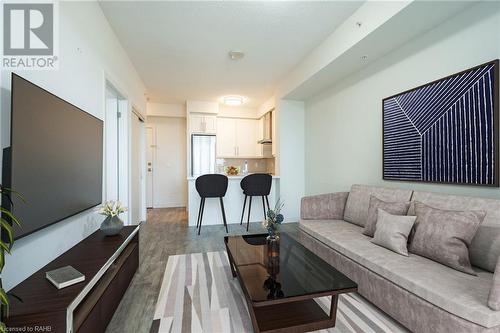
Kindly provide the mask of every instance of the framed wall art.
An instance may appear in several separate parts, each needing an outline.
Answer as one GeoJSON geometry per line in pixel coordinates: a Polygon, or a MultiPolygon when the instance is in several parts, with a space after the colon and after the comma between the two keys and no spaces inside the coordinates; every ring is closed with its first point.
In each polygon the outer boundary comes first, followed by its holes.
{"type": "Polygon", "coordinates": [[[383,179],[388,180],[411,181],[492,186],[499,186],[499,113],[498,99],[499,61],[495,60],[387,98],[383,99],[383,179]]]}

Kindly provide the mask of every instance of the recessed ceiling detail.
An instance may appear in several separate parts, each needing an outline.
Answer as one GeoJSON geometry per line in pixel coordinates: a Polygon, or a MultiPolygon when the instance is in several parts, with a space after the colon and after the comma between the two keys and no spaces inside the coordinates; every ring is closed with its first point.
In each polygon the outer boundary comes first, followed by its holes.
{"type": "Polygon", "coordinates": [[[100,1],[99,4],[122,45],[145,84],[152,102],[169,103],[183,103],[186,99],[215,101],[229,91],[237,91],[249,98],[248,107],[258,107],[273,94],[277,85],[307,54],[327,37],[364,2],[353,1],[301,1],[297,2],[279,1],[252,2],[248,1],[217,1],[201,2],[179,1],[100,1]],[[244,51],[245,57],[236,63],[226,54],[231,51],[244,51]]]}

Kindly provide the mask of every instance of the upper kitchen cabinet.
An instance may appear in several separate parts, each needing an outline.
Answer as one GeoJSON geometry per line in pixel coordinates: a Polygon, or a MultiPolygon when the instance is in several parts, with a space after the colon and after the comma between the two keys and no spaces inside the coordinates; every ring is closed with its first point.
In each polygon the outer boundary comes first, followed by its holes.
{"type": "Polygon", "coordinates": [[[216,126],[217,120],[216,116],[219,111],[218,103],[213,102],[197,101],[187,101],[186,105],[187,113],[189,120],[189,129],[190,133],[201,134],[216,134],[216,126]]]}
{"type": "Polygon", "coordinates": [[[258,138],[257,134],[258,120],[250,119],[237,119],[236,124],[236,128],[237,150],[238,157],[259,157],[259,146],[257,142],[258,138]]]}
{"type": "Polygon", "coordinates": [[[271,120],[271,127],[272,131],[271,135],[272,139],[272,156],[275,157],[276,155],[277,146],[276,135],[276,113],[273,111],[271,115],[272,115],[271,120]]]}
{"type": "Polygon", "coordinates": [[[236,119],[230,118],[222,118],[218,117],[217,120],[217,145],[216,143],[217,155],[219,157],[233,157],[237,155],[236,149],[237,145],[236,138],[236,119]]]}
{"type": "Polygon", "coordinates": [[[205,116],[204,119],[205,132],[208,133],[212,134],[216,134],[217,118],[216,116],[205,116]]]}
{"type": "Polygon", "coordinates": [[[221,158],[257,158],[262,157],[260,148],[257,143],[258,139],[258,120],[253,119],[233,118],[229,118],[217,117],[217,156],[221,158]]]}
{"type": "Polygon", "coordinates": [[[198,134],[216,134],[217,118],[215,115],[199,114],[190,114],[189,116],[190,132],[198,134]]]}

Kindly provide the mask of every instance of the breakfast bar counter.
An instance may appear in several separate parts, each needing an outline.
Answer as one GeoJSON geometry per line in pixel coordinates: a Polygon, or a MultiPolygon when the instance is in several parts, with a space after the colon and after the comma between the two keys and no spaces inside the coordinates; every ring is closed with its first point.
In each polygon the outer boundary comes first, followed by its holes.
{"type": "MultiPolygon", "coordinates": [[[[227,192],[223,200],[228,224],[240,223],[244,199],[244,194],[239,184],[245,175],[238,175],[236,176],[228,176],[228,187],[227,192]]],[[[189,226],[196,226],[197,222],[198,214],[200,203],[200,197],[196,190],[195,185],[196,176],[187,178],[188,184],[188,220],[189,226]]],[[[203,215],[203,225],[214,225],[218,224],[223,225],[222,214],[218,198],[207,198],[203,215]]],[[[262,205],[262,199],[258,197],[253,197],[252,202],[252,207],[250,217],[250,222],[261,222],[264,218],[264,213],[262,205]]],[[[271,208],[273,208],[276,200],[276,192],[279,181],[279,176],[273,176],[271,191],[268,197],[271,208]]],[[[247,199],[246,211],[243,222],[247,223],[249,200],[247,199]]]]}

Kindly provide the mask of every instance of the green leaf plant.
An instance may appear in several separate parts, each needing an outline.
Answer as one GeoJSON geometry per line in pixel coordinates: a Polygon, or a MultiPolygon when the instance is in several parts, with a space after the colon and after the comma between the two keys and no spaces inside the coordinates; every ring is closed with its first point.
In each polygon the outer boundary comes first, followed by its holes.
{"type": "MultiPolygon", "coordinates": [[[[13,228],[13,224],[15,224],[19,227],[21,227],[21,223],[10,210],[6,208],[2,205],[0,208],[0,237],[0,262],[0,333],[7,333],[8,331],[4,321],[8,317],[10,304],[9,297],[10,296],[20,299],[14,295],[9,294],[4,290],[2,285],[1,274],[5,265],[5,253],[10,254],[14,243],[13,228]]],[[[12,197],[13,195],[20,199],[23,203],[25,201],[21,194],[11,189],[4,187],[0,183],[0,196],[2,201],[7,200],[10,204],[10,208],[13,204],[12,197]]]]}

